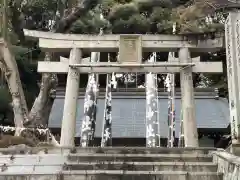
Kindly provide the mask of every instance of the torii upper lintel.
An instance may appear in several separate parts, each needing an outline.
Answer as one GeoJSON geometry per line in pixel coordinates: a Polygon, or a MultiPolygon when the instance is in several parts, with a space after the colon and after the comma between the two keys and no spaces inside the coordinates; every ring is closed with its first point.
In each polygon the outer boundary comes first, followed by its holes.
{"type": "MultiPolygon", "coordinates": [[[[33,38],[38,38],[40,47],[49,51],[59,52],[60,51],[69,51],[73,48],[79,48],[84,51],[101,52],[115,52],[119,51],[120,43],[120,39],[124,36],[133,36],[133,34],[129,35],[123,35],[115,34],[98,36],[96,35],[84,35],[68,34],[64,34],[48,32],[36,31],[24,29],[24,35],[33,38]]],[[[134,35],[137,36],[141,36],[141,43],[142,51],[149,52],[161,52],[177,51],[183,47],[189,48],[190,52],[207,52],[216,51],[224,47],[224,37],[217,37],[214,39],[199,39],[191,37],[191,38],[185,35],[151,35],[134,35]]]]}

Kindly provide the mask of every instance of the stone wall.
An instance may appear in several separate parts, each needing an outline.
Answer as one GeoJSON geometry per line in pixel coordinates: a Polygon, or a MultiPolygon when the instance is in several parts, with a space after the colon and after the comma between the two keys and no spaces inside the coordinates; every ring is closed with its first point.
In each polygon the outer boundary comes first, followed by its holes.
{"type": "Polygon", "coordinates": [[[214,163],[218,164],[218,172],[223,173],[223,180],[239,180],[240,178],[240,157],[235,156],[227,152],[222,150],[220,150],[212,152],[213,158],[214,163]]]}

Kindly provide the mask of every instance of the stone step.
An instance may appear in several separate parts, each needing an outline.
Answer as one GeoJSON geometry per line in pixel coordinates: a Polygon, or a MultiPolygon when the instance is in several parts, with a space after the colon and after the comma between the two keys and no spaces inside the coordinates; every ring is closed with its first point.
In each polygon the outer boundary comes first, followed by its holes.
{"type": "Polygon", "coordinates": [[[114,171],[104,170],[106,171],[101,170],[91,171],[85,170],[87,171],[63,171],[63,180],[67,179],[68,180],[223,180],[223,177],[221,173],[211,172],[198,172],[172,171],[120,171],[118,170],[114,171]]]}
{"type": "Polygon", "coordinates": [[[208,154],[209,152],[210,151],[214,151],[218,149],[214,148],[177,148],[179,147],[174,148],[156,147],[157,148],[137,147],[106,147],[102,148],[98,147],[90,147],[84,148],[79,147],[75,148],[48,148],[48,152],[49,154],[56,153],[63,153],[67,151],[69,151],[72,153],[101,153],[108,154],[106,153],[113,154],[208,154]]]}
{"type": "Polygon", "coordinates": [[[77,162],[86,162],[113,161],[135,162],[184,162],[212,162],[212,157],[211,155],[207,155],[199,154],[198,155],[192,154],[87,154],[81,153],[83,154],[69,154],[68,157],[68,161],[77,162]]]}
{"type": "Polygon", "coordinates": [[[116,170],[145,171],[181,171],[200,172],[217,172],[217,165],[216,165],[211,162],[99,162],[90,162],[92,163],[84,162],[78,162],[80,163],[75,163],[65,164],[63,168],[65,170],[116,170]]]}
{"type": "Polygon", "coordinates": [[[29,174],[23,173],[15,173],[14,175],[10,172],[0,172],[0,180],[8,180],[19,179],[23,180],[36,179],[63,180],[223,180],[223,177],[221,173],[211,172],[197,172],[175,171],[124,171],[114,170],[116,171],[102,170],[83,170],[81,171],[62,171],[58,173],[54,173],[38,172],[29,174]]]}

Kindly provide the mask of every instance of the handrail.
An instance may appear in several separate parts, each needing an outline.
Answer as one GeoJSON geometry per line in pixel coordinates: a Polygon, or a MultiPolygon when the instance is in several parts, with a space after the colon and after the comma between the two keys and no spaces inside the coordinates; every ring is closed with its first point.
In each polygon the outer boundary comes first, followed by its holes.
{"type": "Polygon", "coordinates": [[[218,172],[223,174],[223,179],[234,180],[239,179],[240,175],[240,157],[234,156],[236,155],[231,154],[224,150],[219,150],[215,151],[211,151],[213,152],[209,153],[213,155],[213,162],[218,165],[218,169],[217,170],[218,172]]]}
{"type": "Polygon", "coordinates": [[[222,159],[230,163],[235,164],[235,165],[240,166],[240,157],[234,155],[223,150],[217,150],[219,151],[215,151],[211,152],[211,154],[217,156],[222,159]]]}

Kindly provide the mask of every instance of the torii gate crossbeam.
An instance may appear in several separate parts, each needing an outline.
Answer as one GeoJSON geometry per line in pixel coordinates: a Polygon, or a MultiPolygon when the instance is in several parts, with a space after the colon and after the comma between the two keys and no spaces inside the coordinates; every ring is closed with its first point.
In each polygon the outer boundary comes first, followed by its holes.
{"type": "Polygon", "coordinates": [[[143,51],[148,52],[177,52],[180,48],[184,47],[188,48],[192,52],[210,52],[218,50],[224,47],[224,38],[220,37],[213,39],[204,39],[189,37],[181,35],[141,35],[137,34],[115,35],[103,35],[99,36],[95,35],[84,35],[68,34],[64,34],[48,32],[44,32],[24,29],[24,35],[30,37],[39,39],[39,45],[42,49],[46,49],[48,51],[60,52],[65,51],[69,51],[73,48],[79,48],[84,51],[101,52],[118,52],[119,50],[121,37],[126,36],[137,37],[141,36],[141,47],[143,51]]]}

